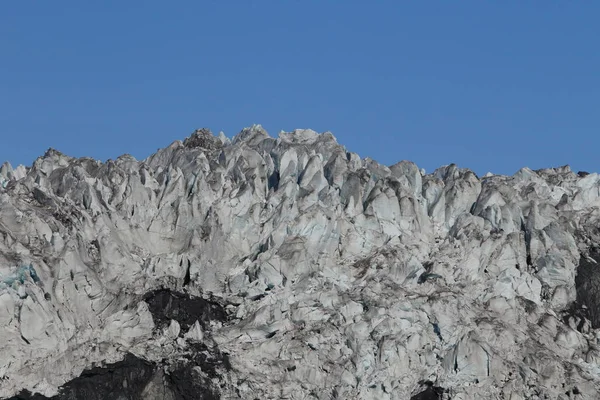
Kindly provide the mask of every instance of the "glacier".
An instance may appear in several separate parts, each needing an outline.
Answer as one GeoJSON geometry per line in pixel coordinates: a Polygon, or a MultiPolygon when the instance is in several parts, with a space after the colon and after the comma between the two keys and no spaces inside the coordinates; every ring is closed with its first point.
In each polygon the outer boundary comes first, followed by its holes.
{"type": "Polygon", "coordinates": [[[30,167],[0,167],[0,327],[0,398],[247,399],[507,399],[600,399],[600,178],[597,173],[573,172],[568,166],[534,171],[525,167],[511,176],[489,174],[481,177],[452,163],[428,174],[407,160],[388,167],[346,150],[331,133],[300,129],[272,137],[258,124],[229,139],[203,128],[140,161],[128,154],[103,162],[88,158],[73,158],[51,148],[30,167]]]}

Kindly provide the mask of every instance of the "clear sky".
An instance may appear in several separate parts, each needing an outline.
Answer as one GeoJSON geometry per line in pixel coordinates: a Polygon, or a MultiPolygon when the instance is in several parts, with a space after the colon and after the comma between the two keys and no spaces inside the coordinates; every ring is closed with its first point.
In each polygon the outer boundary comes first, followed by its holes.
{"type": "Polygon", "coordinates": [[[429,171],[452,162],[481,174],[488,172],[511,174],[523,166],[538,168],[570,164],[574,170],[600,171],[600,1],[517,1],[365,1],[292,0],[196,1],[31,1],[0,1],[0,159],[28,165],[51,146],[73,156],[90,156],[104,160],[127,152],[140,159],[203,126],[233,136],[244,127],[260,122],[274,137],[281,130],[305,128],[332,132],[347,149],[389,165],[406,158],[429,171]]]}

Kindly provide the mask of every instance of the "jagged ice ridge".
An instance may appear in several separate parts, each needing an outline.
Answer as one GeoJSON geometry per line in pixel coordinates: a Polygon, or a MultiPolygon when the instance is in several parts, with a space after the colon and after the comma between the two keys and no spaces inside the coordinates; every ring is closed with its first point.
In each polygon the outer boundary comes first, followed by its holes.
{"type": "Polygon", "coordinates": [[[107,395],[149,399],[508,399],[594,399],[600,397],[600,269],[600,176],[573,172],[567,167],[533,171],[525,167],[512,176],[480,176],[451,164],[428,174],[406,160],[389,167],[347,151],[331,134],[301,129],[272,138],[259,126],[252,126],[231,140],[202,129],[139,162],[128,154],[104,163],[88,158],[75,159],[51,149],[29,168],[1,166],[0,178],[0,398],[76,398],[84,392],[89,400],[107,395]]]}

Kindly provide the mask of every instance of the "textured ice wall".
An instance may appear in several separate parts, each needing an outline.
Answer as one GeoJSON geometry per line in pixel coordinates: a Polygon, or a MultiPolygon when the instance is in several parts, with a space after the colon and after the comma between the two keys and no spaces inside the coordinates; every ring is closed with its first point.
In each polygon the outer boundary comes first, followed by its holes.
{"type": "MultiPolygon", "coordinates": [[[[212,378],[221,398],[302,399],[386,399],[427,398],[428,393],[454,399],[540,399],[597,398],[600,389],[597,314],[596,278],[600,184],[598,174],[574,173],[567,167],[535,171],[524,168],[512,176],[480,176],[451,164],[426,175],[407,160],[388,167],[345,150],[331,134],[299,129],[272,139],[259,125],[244,130],[231,141],[202,129],[140,162],[127,155],[103,163],[90,159],[74,159],[51,149],[28,169],[3,167],[0,174],[7,184],[0,192],[0,269],[31,264],[40,280],[25,279],[20,293],[11,286],[0,290],[0,396],[10,396],[24,389],[51,397],[59,387],[91,367],[120,361],[128,352],[163,367],[166,375],[174,373],[178,361],[198,343],[228,355],[231,367],[212,378]],[[182,327],[175,319],[168,325],[156,326],[146,296],[160,287],[221,302],[228,317],[182,327]],[[579,264],[590,278],[577,281],[579,264]]],[[[194,370],[189,379],[202,381],[202,371],[194,370]]]]}

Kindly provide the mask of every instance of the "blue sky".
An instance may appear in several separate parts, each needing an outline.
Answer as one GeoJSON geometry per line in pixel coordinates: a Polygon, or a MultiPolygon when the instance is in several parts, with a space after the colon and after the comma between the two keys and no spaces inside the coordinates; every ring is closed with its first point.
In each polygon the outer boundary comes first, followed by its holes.
{"type": "Polygon", "coordinates": [[[488,172],[511,174],[523,166],[538,168],[570,164],[574,170],[600,171],[597,154],[600,146],[600,2],[584,1],[350,1],[305,0],[251,1],[24,1],[0,1],[0,160],[29,164],[51,146],[73,156],[90,156],[104,160],[127,152],[140,159],[203,126],[232,136],[244,127],[260,122],[272,135],[299,127],[332,132],[347,149],[389,165],[405,158],[430,171],[451,161],[481,174],[488,172]]]}

